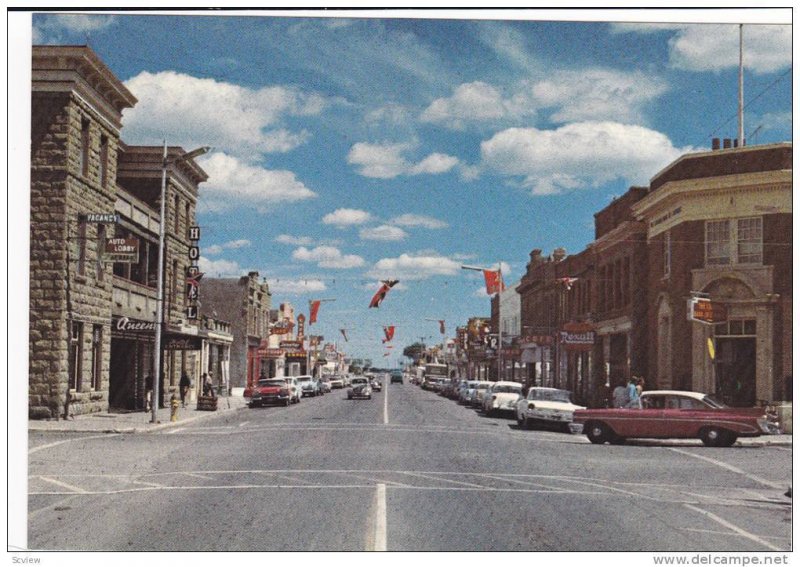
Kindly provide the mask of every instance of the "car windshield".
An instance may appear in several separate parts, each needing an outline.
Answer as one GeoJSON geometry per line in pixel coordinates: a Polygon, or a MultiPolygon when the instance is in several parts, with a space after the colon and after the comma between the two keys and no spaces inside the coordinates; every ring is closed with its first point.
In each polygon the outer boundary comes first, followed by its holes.
{"type": "Polygon", "coordinates": [[[470,389],[475,389],[478,383],[479,382],[473,381],[468,381],[466,385],[467,388],[470,389]]]}
{"type": "Polygon", "coordinates": [[[529,392],[528,399],[530,400],[549,401],[553,401],[569,403],[571,402],[571,392],[564,390],[555,390],[534,388],[529,392]]]}
{"type": "Polygon", "coordinates": [[[311,382],[313,378],[309,377],[299,377],[297,378],[298,382],[311,382]]]}
{"type": "Polygon", "coordinates": [[[519,394],[521,391],[521,386],[501,385],[493,387],[492,392],[495,393],[515,393],[519,394]]]}
{"type": "Polygon", "coordinates": [[[354,385],[365,384],[367,383],[367,379],[363,378],[356,378],[352,379],[352,384],[354,385]]]}
{"type": "Polygon", "coordinates": [[[710,406],[714,408],[724,408],[728,406],[718,400],[714,397],[710,395],[706,395],[703,397],[703,401],[710,406]]]}
{"type": "Polygon", "coordinates": [[[474,387],[479,390],[483,390],[488,389],[491,384],[490,382],[480,382],[474,387]]]}
{"type": "Polygon", "coordinates": [[[266,386],[275,387],[281,387],[286,385],[285,380],[281,379],[268,379],[264,380],[258,380],[258,386],[262,387],[266,386]]]}

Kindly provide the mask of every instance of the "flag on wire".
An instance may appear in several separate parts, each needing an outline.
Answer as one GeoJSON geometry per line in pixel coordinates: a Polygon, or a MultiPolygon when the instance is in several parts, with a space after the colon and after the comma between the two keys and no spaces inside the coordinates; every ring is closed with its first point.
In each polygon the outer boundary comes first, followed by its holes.
{"type": "Polygon", "coordinates": [[[383,354],[383,357],[386,357],[390,356],[391,353],[389,352],[387,352],[383,354]]]}
{"type": "Polygon", "coordinates": [[[505,288],[500,270],[483,270],[485,281],[487,294],[492,295],[496,293],[502,292],[505,288]]]}
{"type": "Polygon", "coordinates": [[[556,281],[563,285],[566,291],[570,291],[572,289],[572,285],[580,278],[565,277],[564,278],[560,278],[556,281]]]}
{"type": "Polygon", "coordinates": [[[440,332],[441,334],[445,334],[445,320],[439,320],[440,332]]]}
{"type": "Polygon", "coordinates": [[[382,285],[373,297],[369,305],[369,308],[378,308],[380,304],[384,299],[389,290],[396,284],[397,284],[399,280],[382,280],[382,285]]]}
{"type": "Polygon", "coordinates": [[[393,339],[395,328],[394,326],[386,326],[382,329],[384,330],[385,337],[386,338],[381,341],[384,343],[390,342],[393,339]]]}
{"type": "Polygon", "coordinates": [[[345,341],[349,343],[348,338],[346,333],[346,329],[343,328],[339,330],[343,336],[345,341]]]}
{"type": "Polygon", "coordinates": [[[321,304],[321,300],[310,300],[309,303],[310,313],[309,322],[309,326],[317,321],[318,312],[321,304]]]}

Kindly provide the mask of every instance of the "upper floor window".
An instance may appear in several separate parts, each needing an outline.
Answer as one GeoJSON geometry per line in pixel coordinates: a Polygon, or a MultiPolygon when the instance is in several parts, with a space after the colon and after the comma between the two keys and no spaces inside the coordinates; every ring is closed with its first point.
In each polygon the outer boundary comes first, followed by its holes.
{"type": "Polygon", "coordinates": [[[100,157],[100,182],[102,187],[105,188],[108,181],[108,175],[109,141],[107,135],[101,136],[100,157]]]}
{"type": "Polygon", "coordinates": [[[82,119],[81,124],[81,128],[80,166],[81,175],[85,177],[88,176],[89,170],[90,131],[90,121],[87,119],[82,119]]]}
{"type": "Polygon", "coordinates": [[[755,264],[760,264],[762,260],[762,249],[763,237],[761,217],[755,217],[732,220],[706,221],[706,265],[755,264]]]}

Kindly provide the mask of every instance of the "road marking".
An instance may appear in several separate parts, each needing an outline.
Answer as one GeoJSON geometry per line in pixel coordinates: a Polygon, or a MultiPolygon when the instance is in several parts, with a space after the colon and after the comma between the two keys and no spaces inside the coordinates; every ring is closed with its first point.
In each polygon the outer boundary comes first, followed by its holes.
{"type": "Polygon", "coordinates": [[[95,439],[107,438],[119,436],[121,434],[117,433],[115,434],[107,434],[83,437],[78,437],[73,439],[69,439],[51,443],[43,445],[29,449],[28,454],[30,455],[42,450],[54,447],[63,444],[71,442],[95,439]]]}
{"type": "Polygon", "coordinates": [[[75,493],[86,494],[87,491],[78,487],[59,481],[55,479],[43,476],[39,476],[38,478],[46,482],[48,482],[69,490],[75,493]]]}
{"type": "Polygon", "coordinates": [[[371,551],[387,551],[387,539],[386,535],[387,521],[386,492],[386,484],[377,484],[375,496],[375,510],[374,529],[373,533],[371,551]]]}
{"type": "Polygon", "coordinates": [[[181,431],[185,430],[185,428],[181,427],[177,427],[179,428],[176,428],[166,432],[166,434],[174,434],[181,431]]]}
{"type": "Polygon", "coordinates": [[[180,474],[192,477],[199,478],[205,480],[211,480],[212,477],[200,474],[188,472],[181,472],[183,473],[178,473],[180,474]]]}
{"type": "Polygon", "coordinates": [[[402,474],[415,477],[432,480],[451,483],[474,488],[488,489],[489,487],[472,483],[451,480],[438,477],[437,476],[427,475],[411,472],[407,472],[403,471],[402,474]]]}
{"type": "Polygon", "coordinates": [[[782,548],[775,546],[756,535],[746,531],[714,514],[686,503],[684,506],[709,518],[726,527],[741,536],[756,542],[774,551],[785,551],[782,548]]]}
{"type": "Polygon", "coordinates": [[[387,426],[389,422],[388,417],[388,388],[386,388],[384,383],[384,397],[383,420],[383,424],[387,426]]]}
{"type": "Polygon", "coordinates": [[[741,475],[760,484],[762,484],[771,488],[780,489],[785,488],[786,484],[780,484],[746,472],[734,466],[712,458],[692,453],[691,452],[675,448],[668,448],[672,451],[705,461],[730,471],[741,475]]]}
{"type": "Polygon", "coordinates": [[[413,488],[413,486],[399,482],[390,480],[382,479],[378,479],[373,477],[369,477],[352,473],[335,473],[340,476],[344,476],[349,478],[353,478],[370,481],[377,484],[389,484],[393,486],[403,487],[408,488],[413,488]]]}
{"type": "Polygon", "coordinates": [[[156,483],[155,483],[139,480],[131,480],[132,484],[136,484],[146,486],[165,489],[165,488],[169,488],[171,487],[163,485],[156,483]]]}
{"type": "Polygon", "coordinates": [[[245,426],[246,425],[250,423],[249,421],[245,421],[239,424],[239,426],[240,428],[245,426]]]}
{"type": "Polygon", "coordinates": [[[566,492],[567,490],[559,487],[555,487],[543,484],[528,482],[505,477],[501,476],[497,476],[489,474],[484,474],[480,477],[493,479],[527,486],[531,486],[550,489],[554,492],[566,492]]]}

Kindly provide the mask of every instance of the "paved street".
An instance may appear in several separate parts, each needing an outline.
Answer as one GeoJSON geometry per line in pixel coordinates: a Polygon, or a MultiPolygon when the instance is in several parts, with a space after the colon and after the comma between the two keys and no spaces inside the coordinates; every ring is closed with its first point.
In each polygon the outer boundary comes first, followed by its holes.
{"type": "Polygon", "coordinates": [[[408,383],[386,387],[371,400],[347,401],[344,389],[285,408],[242,409],[151,433],[111,434],[31,432],[29,463],[29,548],[34,549],[91,550],[456,550],[788,551],[791,544],[791,501],[783,496],[791,477],[791,447],[779,446],[741,446],[708,449],[698,443],[632,443],[624,446],[590,445],[583,435],[519,430],[512,419],[491,418],[408,383]]]}

